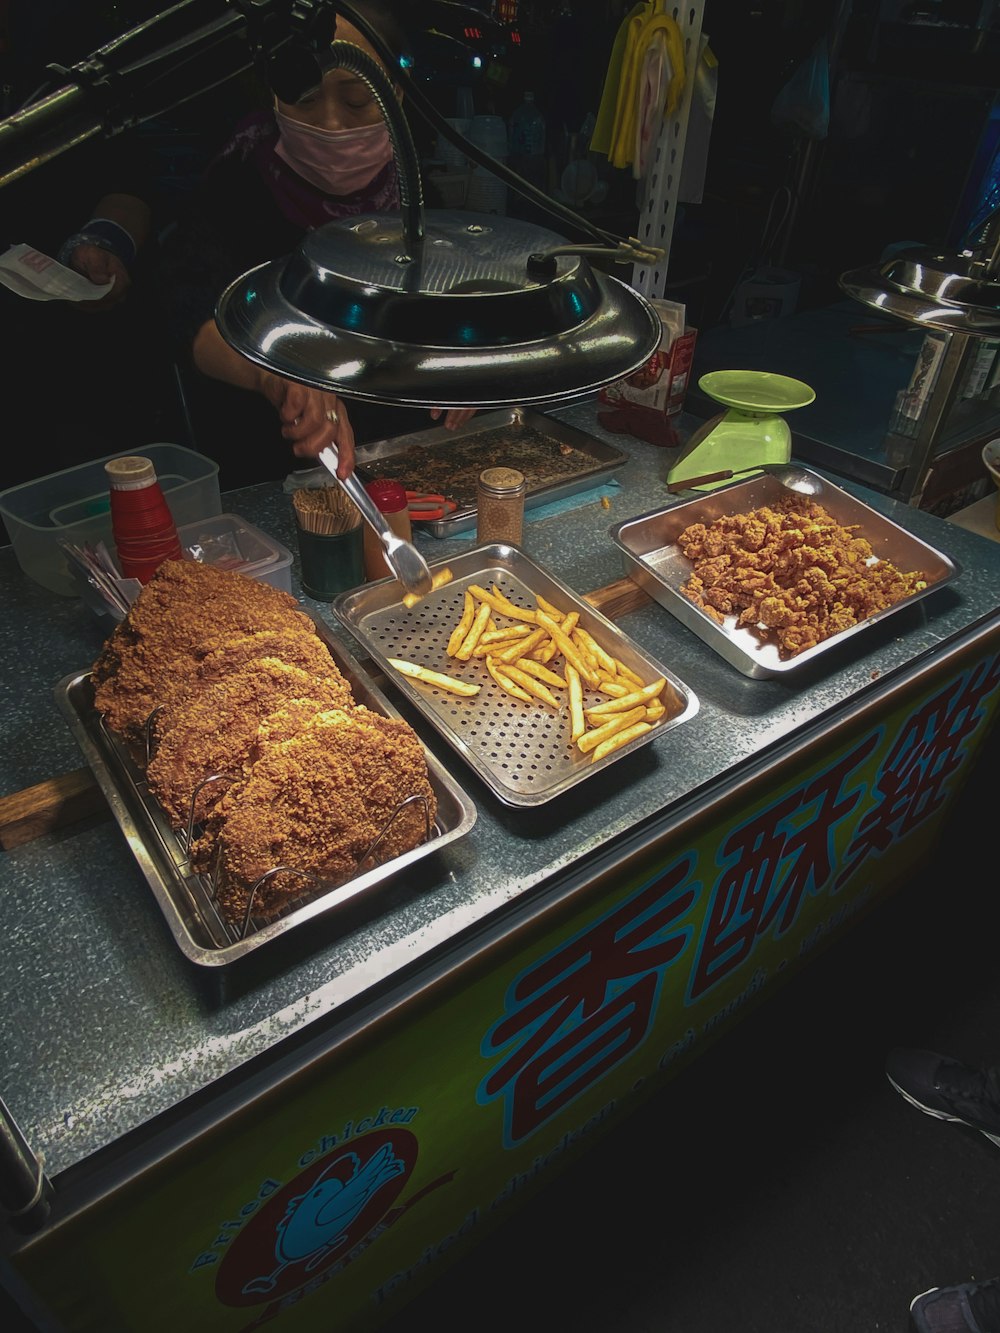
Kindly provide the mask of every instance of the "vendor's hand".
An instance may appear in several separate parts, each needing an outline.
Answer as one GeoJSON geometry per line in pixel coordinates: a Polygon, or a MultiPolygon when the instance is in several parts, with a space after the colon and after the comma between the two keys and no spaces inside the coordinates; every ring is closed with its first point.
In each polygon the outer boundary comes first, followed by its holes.
{"type": "Polygon", "coordinates": [[[114,284],[110,290],[100,297],[92,301],[76,302],[77,308],[91,312],[107,309],[124,299],[132,285],[128,269],[118,256],[98,246],[87,244],[80,244],[69,255],[69,266],[96,285],[102,286],[111,280],[114,284]]]}
{"type": "Polygon", "coordinates": [[[355,447],[354,432],[344,402],[334,394],[277,376],[267,375],[263,387],[265,395],[277,410],[282,424],[281,433],[291,444],[293,453],[299,458],[316,458],[325,446],[334,444],[339,457],[337,475],[343,479],[354,469],[355,447]]]}
{"type": "Polygon", "coordinates": [[[462,425],[474,416],[477,408],[453,409],[431,408],[430,413],[431,418],[436,421],[444,414],[443,424],[446,429],[453,430],[462,425]]]}

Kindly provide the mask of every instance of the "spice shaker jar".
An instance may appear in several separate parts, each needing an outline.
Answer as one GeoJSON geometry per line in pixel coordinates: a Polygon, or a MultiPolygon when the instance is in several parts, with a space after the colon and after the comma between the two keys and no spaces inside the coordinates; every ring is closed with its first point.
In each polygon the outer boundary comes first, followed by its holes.
{"type": "Polygon", "coordinates": [[[477,486],[477,541],[480,545],[495,542],[517,545],[522,541],[526,481],[522,471],[506,466],[496,466],[484,470],[480,475],[477,486]]]}
{"type": "MultiPolygon", "coordinates": [[[[405,487],[400,482],[389,479],[376,479],[366,484],[365,489],[396,535],[408,541],[412,541],[412,529],[405,487]]],[[[365,576],[368,581],[394,576],[385,559],[384,546],[369,524],[365,522],[363,536],[365,576]]]]}
{"type": "Polygon", "coordinates": [[[109,485],[112,531],[122,577],[138,579],[144,585],[164,560],[183,560],[183,553],[174,520],[156,475],[152,461],[144,456],[125,456],[109,460],[104,466],[109,485]]]}

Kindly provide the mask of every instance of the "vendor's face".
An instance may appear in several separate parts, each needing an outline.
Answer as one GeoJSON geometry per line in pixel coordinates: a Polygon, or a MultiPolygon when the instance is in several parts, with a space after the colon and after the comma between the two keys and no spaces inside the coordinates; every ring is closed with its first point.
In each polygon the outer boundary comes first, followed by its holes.
{"type": "MultiPolygon", "coordinates": [[[[277,100],[277,108],[286,116],[315,128],[332,131],[357,128],[377,123],[382,117],[372,92],[364,80],[348,70],[334,68],[325,75],[319,88],[293,105],[277,100]]],[[[345,20],[338,18],[336,38],[357,45],[385,69],[384,64],[371,46],[358,30],[345,20]]]]}

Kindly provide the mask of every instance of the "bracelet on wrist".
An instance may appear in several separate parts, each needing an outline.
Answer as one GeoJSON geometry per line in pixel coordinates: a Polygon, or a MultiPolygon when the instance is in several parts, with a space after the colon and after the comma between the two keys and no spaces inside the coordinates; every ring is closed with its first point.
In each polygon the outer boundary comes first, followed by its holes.
{"type": "Polygon", "coordinates": [[[90,244],[116,255],[128,269],[136,258],[136,246],[132,237],[124,227],[110,219],[100,218],[93,218],[79,231],[70,236],[62,245],[57,257],[60,263],[68,264],[73,251],[82,244],[90,244]]]}

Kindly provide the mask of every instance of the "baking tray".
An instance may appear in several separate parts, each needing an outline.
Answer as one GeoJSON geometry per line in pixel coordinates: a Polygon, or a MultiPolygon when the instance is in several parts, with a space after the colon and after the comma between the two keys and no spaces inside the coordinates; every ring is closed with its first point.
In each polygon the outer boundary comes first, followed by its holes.
{"type": "Polygon", "coordinates": [[[385,476],[402,482],[407,489],[446,495],[457,502],[458,508],[445,518],[421,522],[420,529],[442,539],[476,527],[475,483],[481,470],[498,464],[520,469],[528,479],[525,507],[529,509],[592,488],[628,462],[627,453],[563,422],[531,409],[521,407],[478,414],[456,430],[439,427],[358,447],[356,468],[363,481],[385,476]]]}
{"type": "MultiPolygon", "coordinates": [[[[374,891],[387,880],[396,881],[407,867],[469,833],[478,815],[473,803],[431,752],[425,750],[429,779],[437,800],[437,815],[429,841],[313,899],[240,938],[240,932],[227,924],[215,907],[210,878],[190,872],[182,836],[171,828],[159,805],[148,792],[143,774],[119,737],[108,729],[94,707],[90,671],[66,676],[55,688],[56,700],[143,873],[182,953],[192,962],[209,967],[225,966],[314,919],[374,891]]],[[[333,637],[327,627],[317,620],[317,629],[352,689],[356,702],[395,720],[401,715],[369,679],[352,656],[333,637]]]]}
{"type": "MultiPolygon", "coordinates": [[[[513,546],[495,542],[432,565],[452,570],[452,580],[408,609],[401,604],[399,585],[388,579],[337,595],[331,606],[335,614],[410,701],[505,805],[526,807],[542,805],[690,718],[698,711],[698,698],[668,668],[644,652],[606,617],[513,546]],[[492,680],[480,658],[462,663],[446,654],[448,640],[463,611],[465,589],[472,583],[491,589],[494,583],[511,602],[533,608],[539,594],[564,612],[578,611],[580,624],[604,649],[649,682],[664,676],[667,714],[648,732],[596,762],[570,743],[567,706],[557,714],[546,704],[521,702],[506,693],[492,680]],[[393,656],[482,686],[479,693],[470,699],[407,678],[388,663],[393,656]]],[[[585,708],[608,698],[584,688],[585,708]]]]}
{"type": "Polygon", "coordinates": [[[625,571],[632,580],[743,674],[756,679],[798,672],[827,652],[952,582],[962,570],[956,562],[814,472],[795,465],[773,465],[758,475],[718,488],[708,494],[623,521],[610,529],[611,540],[622,554],[625,571]],[[868,539],[877,557],[889,560],[900,570],[922,570],[928,586],[857,624],[783,661],[775,644],[764,644],[748,629],[738,629],[732,616],[721,626],[680,592],[693,567],[675,544],[680,532],[692,522],[711,523],[722,516],[744,513],[764,505],[773,504],[793,492],[806,493],[825,508],[839,524],[856,527],[859,535],[868,539]]]}

